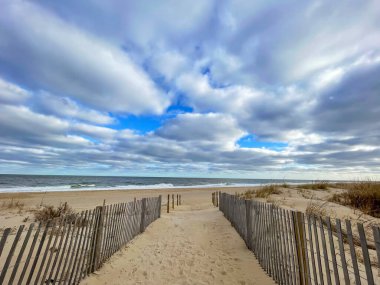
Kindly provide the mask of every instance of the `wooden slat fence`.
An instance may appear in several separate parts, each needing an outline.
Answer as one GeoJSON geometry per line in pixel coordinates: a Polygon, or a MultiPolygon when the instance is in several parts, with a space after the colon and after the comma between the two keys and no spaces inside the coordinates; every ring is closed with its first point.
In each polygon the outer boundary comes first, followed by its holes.
{"type": "Polygon", "coordinates": [[[26,227],[22,225],[13,233],[11,227],[3,230],[0,240],[0,284],[77,284],[85,277],[96,270],[113,254],[137,235],[145,230],[148,225],[160,217],[161,209],[161,196],[152,198],[145,198],[131,202],[102,206],[76,214],[52,220],[43,225],[33,223],[26,227]]]}
{"type": "Polygon", "coordinates": [[[272,204],[243,199],[236,196],[224,193],[219,193],[219,208],[244,240],[248,248],[252,250],[264,270],[279,284],[370,284],[380,284],[380,227],[369,228],[360,223],[354,224],[348,220],[342,221],[338,219],[333,220],[328,217],[310,216],[300,212],[280,208],[272,204]]]}

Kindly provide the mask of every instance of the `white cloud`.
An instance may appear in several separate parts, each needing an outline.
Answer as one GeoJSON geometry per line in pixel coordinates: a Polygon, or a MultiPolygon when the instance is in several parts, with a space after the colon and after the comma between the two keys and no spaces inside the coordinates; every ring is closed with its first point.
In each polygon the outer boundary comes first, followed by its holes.
{"type": "Polygon", "coordinates": [[[7,81],[6,81],[0,77],[0,102],[3,103],[9,103],[14,104],[23,103],[30,95],[28,91],[18,86],[7,81]]]}
{"type": "Polygon", "coordinates": [[[78,105],[76,102],[67,97],[54,96],[46,92],[41,92],[33,97],[33,106],[38,110],[44,112],[42,113],[51,114],[70,119],[72,118],[90,122],[97,124],[110,124],[115,123],[115,119],[104,113],[78,105]]]}
{"type": "Polygon", "coordinates": [[[1,26],[0,33],[0,60],[6,63],[11,70],[16,73],[30,85],[36,85],[53,93],[73,97],[82,102],[101,110],[137,114],[147,113],[160,114],[168,107],[170,100],[167,95],[158,89],[155,84],[144,71],[129,58],[127,54],[117,47],[78,29],[74,26],[59,19],[52,14],[36,5],[23,1],[11,1],[2,4],[3,15],[0,19],[1,26]]]}

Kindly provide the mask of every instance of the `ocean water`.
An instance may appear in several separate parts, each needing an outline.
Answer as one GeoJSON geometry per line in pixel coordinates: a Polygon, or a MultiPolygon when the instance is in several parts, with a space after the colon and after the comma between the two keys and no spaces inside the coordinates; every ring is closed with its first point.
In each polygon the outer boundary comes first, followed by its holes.
{"type": "Polygon", "coordinates": [[[72,176],[50,175],[14,175],[0,174],[0,192],[40,192],[63,191],[103,190],[134,189],[150,189],[173,188],[215,187],[254,186],[275,183],[303,183],[311,181],[299,180],[286,180],[264,179],[239,179],[205,178],[184,178],[162,177],[132,177],[110,176],[72,176]]]}

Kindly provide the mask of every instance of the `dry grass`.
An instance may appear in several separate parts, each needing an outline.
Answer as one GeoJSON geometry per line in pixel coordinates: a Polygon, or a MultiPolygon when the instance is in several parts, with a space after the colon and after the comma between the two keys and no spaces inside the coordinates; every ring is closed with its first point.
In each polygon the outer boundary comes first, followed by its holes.
{"type": "Polygon", "coordinates": [[[42,208],[35,211],[34,216],[34,217],[36,221],[45,223],[50,220],[64,216],[67,217],[68,220],[72,219],[73,221],[75,218],[75,214],[72,208],[66,203],[62,203],[57,207],[55,207],[51,205],[48,205],[42,206],[42,208]]]}
{"type": "Polygon", "coordinates": [[[297,188],[303,189],[316,190],[328,190],[328,188],[332,185],[327,181],[316,181],[314,182],[309,184],[305,184],[297,185],[297,188]]]}
{"type": "Polygon", "coordinates": [[[1,208],[4,209],[18,209],[20,212],[24,207],[24,203],[23,203],[19,201],[15,201],[12,199],[9,201],[3,201],[1,205],[1,208]]]}
{"type": "Polygon", "coordinates": [[[256,191],[255,196],[255,197],[260,198],[268,198],[270,195],[275,194],[280,194],[282,193],[279,188],[281,188],[277,185],[275,184],[272,184],[264,186],[262,188],[256,191]]]}
{"type": "Polygon", "coordinates": [[[339,194],[335,194],[328,200],[345,206],[349,206],[353,208],[361,210],[364,213],[380,219],[380,182],[364,181],[359,181],[361,182],[348,183],[344,185],[346,191],[339,194]]]}
{"type": "Polygon", "coordinates": [[[260,189],[256,190],[248,190],[244,192],[239,194],[235,193],[238,197],[246,199],[261,198],[268,198],[270,195],[275,194],[280,194],[282,193],[280,189],[282,187],[281,185],[271,184],[269,185],[264,186],[260,189]]]}
{"type": "Polygon", "coordinates": [[[253,199],[256,195],[256,191],[254,190],[249,190],[245,191],[245,192],[238,195],[237,196],[241,198],[247,199],[250,200],[248,199],[253,199]]]}
{"type": "Polygon", "coordinates": [[[318,203],[313,200],[310,200],[305,212],[308,215],[315,216],[319,216],[324,217],[328,216],[328,212],[325,207],[325,206],[327,202],[322,203],[318,203]]]}

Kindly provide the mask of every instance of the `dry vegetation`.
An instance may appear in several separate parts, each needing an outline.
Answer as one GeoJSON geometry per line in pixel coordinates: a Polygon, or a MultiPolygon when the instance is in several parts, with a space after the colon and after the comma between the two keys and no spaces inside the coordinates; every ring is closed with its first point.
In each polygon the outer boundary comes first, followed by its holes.
{"type": "Polygon", "coordinates": [[[316,201],[312,200],[311,199],[305,211],[307,215],[315,216],[319,216],[324,217],[331,216],[331,213],[328,212],[325,206],[329,202],[327,201],[323,203],[317,203],[316,201]]]}
{"type": "Polygon", "coordinates": [[[280,189],[281,185],[271,184],[269,185],[263,186],[263,187],[257,190],[249,190],[239,195],[241,197],[246,199],[259,198],[268,198],[270,195],[275,194],[280,194],[282,193],[280,189]]]}
{"type": "Polygon", "coordinates": [[[338,194],[334,194],[328,201],[358,209],[367,214],[380,219],[380,182],[364,181],[360,181],[362,182],[349,183],[342,185],[346,190],[345,192],[338,194]]]}
{"type": "Polygon", "coordinates": [[[36,221],[45,223],[49,220],[50,220],[64,216],[69,220],[74,220],[75,218],[75,213],[71,207],[66,203],[62,203],[57,207],[55,207],[51,205],[45,205],[43,206],[39,209],[34,212],[34,217],[36,221]]]}
{"type": "Polygon", "coordinates": [[[328,181],[317,181],[309,184],[305,184],[297,185],[297,188],[301,189],[318,190],[328,190],[328,188],[332,186],[331,185],[328,181]]]}
{"type": "Polygon", "coordinates": [[[9,201],[3,201],[0,207],[2,209],[8,209],[8,210],[12,209],[16,209],[20,211],[24,208],[24,203],[23,203],[19,201],[15,201],[12,199],[9,201]]]}

